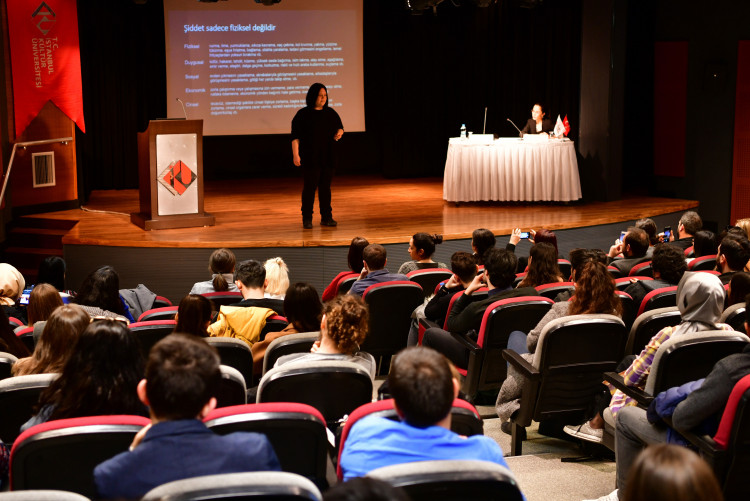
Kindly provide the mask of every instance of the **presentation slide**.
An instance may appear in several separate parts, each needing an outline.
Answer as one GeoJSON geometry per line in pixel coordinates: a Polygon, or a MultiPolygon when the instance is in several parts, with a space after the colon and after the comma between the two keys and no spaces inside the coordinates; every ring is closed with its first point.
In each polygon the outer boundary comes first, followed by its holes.
{"type": "Polygon", "coordinates": [[[289,134],[295,112],[304,106],[307,89],[317,81],[328,87],[330,106],[340,115],[346,131],[365,131],[362,48],[362,0],[285,0],[269,7],[250,0],[228,0],[209,4],[192,0],[164,0],[165,20],[168,118],[203,119],[204,135],[289,134]]]}

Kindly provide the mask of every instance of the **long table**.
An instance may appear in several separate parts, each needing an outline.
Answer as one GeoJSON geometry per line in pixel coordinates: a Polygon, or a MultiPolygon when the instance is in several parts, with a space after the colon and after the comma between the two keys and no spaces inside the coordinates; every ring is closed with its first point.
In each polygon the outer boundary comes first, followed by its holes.
{"type": "Polygon", "coordinates": [[[572,201],[582,198],[574,142],[565,140],[533,141],[511,138],[502,138],[489,144],[476,143],[468,139],[450,138],[444,174],[443,193],[444,200],[452,202],[491,201],[572,201]]]}

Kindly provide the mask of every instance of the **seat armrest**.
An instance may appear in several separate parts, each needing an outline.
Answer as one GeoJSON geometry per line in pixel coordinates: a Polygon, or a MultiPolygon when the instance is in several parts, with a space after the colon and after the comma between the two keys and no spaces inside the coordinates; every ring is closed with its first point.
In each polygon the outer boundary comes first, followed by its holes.
{"type": "Polygon", "coordinates": [[[502,354],[503,358],[507,361],[520,372],[522,376],[533,381],[539,380],[542,374],[533,366],[513,350],[507,349],[503,349],[502,354]]]}
{"type": "Polygon", "coordinates": [[[434,322],[425,318],[420,318],[419,321],[420,326],[424,327],[425,329],[434,328],[441,328],[441,326],[434,322]]]}
{"type": "Polygon", "coordinates": [[[647,408],[654,399],[654,396],[648,394],[636,387],[626,385],[623,378],[619,373],[613,372],[604,372],[604,380],[608,382],[618,390],[622,391],[627,396],[634,399],[641,407],[647,408]]]}
{"type": "MultiPolygon", "coordinates": [[[[677,430],[688,442],[699,449],[699,451],[704,458],[710,463],[726,452],[724,449],[720,448],[718,444],[708,435],[697,434],[691,431],[685,431],[677,430]]],[[[671,428],[675,429],[671,417],[663,418],[663,421],[671,428]]]]}
{"type": "Polygon", "coordinates": [[[467,349],[473,351],[480,350],[481,348],[477,343],[472,340],[467,336],[465,334],[451,333],[452,337],[463,345],[467,349]]]}

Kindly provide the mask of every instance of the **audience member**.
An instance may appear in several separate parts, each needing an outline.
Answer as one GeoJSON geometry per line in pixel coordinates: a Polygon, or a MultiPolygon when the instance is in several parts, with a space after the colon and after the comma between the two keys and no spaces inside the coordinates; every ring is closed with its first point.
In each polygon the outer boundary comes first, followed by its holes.
{"type": "MultiPolygon", "coordinates": [[[[90,324],[90,317],[79,305],[71,304],[61,306],[54,310],[45,324],[40,338],[35,347],[31,356],[20,359],[13,365],[12,370],[14,376],[49,373],[60,373],[71,354],[81,334],[90,324]]],[[[38,284],[36,288],[46,284],[38,284]]]]}
{"type": "Polygon", "coordinates": [[[26,283],[24,277],[16,268],[9,264],[5,263],[0,263],[0,303],[7,317],[14,317],[19,320],[24,324],[27,324],[27,320],[26,309],[17,303],[25,287],[26,283]]]}
{"type": "Polygon", "coordinates": [[[265,291],[268,284],[266,277],[266,271],[264,267],[260,262],[253,260],[246,260],[238,264],[234,276],[234,281],[242,295],[243,301],[231,305],[231,306],[268,308],[280,315],[284,315],[283,304],[283,300],[264,297],[265,291]]]}
{"type": "MultiPolygon", "coordinates": [[[[41,283],[34,286],[29,296],[29,301],[27,307],[27,316],[28,326],[33,326],[38,322],[45,322],[57,307],[64,305],[62,299],[57,289],[53,286],[47,283],[41,283]]],[[[25,327],[19,327],[17,331],[25,327]]]]}
{"type": "MultiPolygon", "coordinates": [[[[568,301],[555,303],[528,335],[516,330],[509,335],[508,348],[518,352],[528,363],[532,362],[539,338],[546,325],[553,320],[566,316],[584,314],[607,314],[622,315],[622,307],[619,298],[616,294],[615,283],[605,265],[592,259],[585,263],[576,281],[575,295],[568,301]]],[[[509,420],[514,412],[520,408],[520,400],[523,379],[513,366],[509,366],[508,375],[501,387],[496,402],[496,411],[502,422],[501,427],[504,432],[510,433],[511,427],[509,420]]]]}
{"type": "Polygon", "coordinates": [[[138,340],[122,321],[111,319],[104,319],[93,322],[81,333],[61,371],[60,377],[55,380],[41,393],[36,415],[23,425],[22,430],[47,421],[66,418],[101,415],[130,414],[143,414],[145,410],[137,397],[136,387],[143,374],[143,358],[138,340]]]}
{"type": "Polygon", "coordinates": [[[333,299],[336,295],[340,283],[346,279],[359,276],[363,267],[363,260],[362,253],[365,247],[369,246],[369,242],[364,237],[354,237],[351,242],[348,251],[347,260],[349,271],[342,271],[335,277],[324,291],[321,298],[324,302],[333,299]]]}
{"type": "Polygon", "coordinates": [[[367,477],[356,477],[346,482],[342,482],[333,486],[323,493],[323,501],[410,501],[411,499],[405,491],[399,487],[395,487],[388,483],[378,479],[367,477]]]}
{"type": "Polygon", "coordinates": [[[535,287],[546,284],[565,281],[558,265],[558,258],[556,250],[553,245],[543,242],[533,244],[532,248],[531,246],[526,275],[517,287],[535,287]]]}
{"type": "Polygon", "coordinates": [[[74,295],[72,291],[65,289],[66,265],[64,259],[58,256],[49,256],[42,261],[38,267],[37,280],[37,284],[46,283],[55,287],[59,292],[61,296],[66,297],[74,295]]]}
{"type": "MultiPolygon", "coordinates": [[[[600,262],[606,266],[607,262],[607,255],[600,249],[591,249],[577,248],[570,251],[568,258],[571,264],[571,273],[569,281],[575,283],[578,276],[580,276],[584,266],[590,261],[600,262]]],[[[561,302],[568,301],[573,295],[575,291],[567,290],[557,294],[554,300],[556,302],[561,302]]]]}
{"type": "Polygon", "coordinates": [[[263,297],[283,300],[290,283],[289,278],[289,271],[287,265],[281,257],[267,259],[263,266],[266,270],[267,285],[263,297]]]}
{"type": "Polygon", "coordinates": [[[650,258],[655,246],[661,241],[659,236],[657,227],[655,222],[650,218],[643,218],[636,221],[634,225],[637,228],[645,231],[648,236],[649,242],[649,248],[646,254],[650,258]]]}
{"type": "Polygon", "coordinates": [[[485,309],[491,304],[502,299],[521,296],[537,296],[535,288],[528,287],[512,289],[518,259],[513,253],[503,249],[492,248],[484,254],[485,266],[484,272],[477,275],[461,295],[455,301],[447,319],[447,331],[440,328],[427,329],[423,337],[423,345],[431,347],[443,354],[458,367],[465,369],[468,365],[469,349],[465,337],[476,341],[485,309]],[[487,299],[474,301],[473,294],[486,284],[489,289],[487,299]]]}
{"type": "Polygon", "coordinates": [[[408,252],[412,260],[404,263],[399,268],[398,273],[406,275],[410,272],[421,269],[438,268],[447,268],[447,264],[440,262],[436,262],[432,260],[436,244],[441,244],[443,240],[442,235],[424,233],[424,231],[413,235],[409,242],[408,252]]]}
{"type": "Polygon", "coordinates": [[[677,285],[687,269],[687,263],[683,252],[676,247],[663,243],[655,246],[651,261],[654,280],[636,280],[624,290],[633,298],[636,311],[647,294],[655,289],[677,285]]]}
{"type": "Polygon", "coordinates": [[[216,394],[221,379],[220,362],[218,354],[202,340],[191,336],[172,334],[153,346],[149,355],[145,376],[137,385],[137,395],[141,402],[149,408],[151,423],[137,434],[129,450],[98,465],[94,471],[94,479],[98,495],[106,499],[137,499],[153,488],[168,482],[205,475],[254,471],[280,471],[279,461],[268,439],[263,434],[243,432],[218,435],[209,430],[201,420],[216,407],[216,394]]]}
{"type": "Polygon", "coordinates": [[[624,237],[622,243],[618,240],[614,245],[610,247],[608,255],[608,264],[618,269],[623,276],[627,276],[635,265],[647,261],[648,257],[646,256],[649,246],[649,239],[647,233],[643,230],[631,226],[624,237]],[[623,258],[617,259],[615,258],[622,253],[623,258]]]}
{"type": "Polygon", "coordinates": [[[488,229],[481,228],[479,229],[475,229],[472,234],[472,240],[471,245],[473,254],[477,265],[484,266],[484,261],[483,257],[485,252],[490,249],[495,247],[496,243],[496,238],[492,231],[488,229]]]}
{"type": "Polygon", "coordinates": [[[235,292],[239,290],[234,282],[233,275],[235,268],[236,259],[234,253],[229,249],[223,247],[212,252],[209,259],[209,265],[208,270],[212,275],[212,279],[208,281],[200,282],[195,283],[190,291],[190,294],[202,294],[214,292],[235,292]]]}
{"type": "Polygon", "coordinates": [[[716,255],[718,251],[718,243],[716,234],[708,230],[701,230],[695,233],[693,240],[693,245],[695,258],[712,255],[716,255]]]}
{"type": "Polygon", "coordinates": [[[409,279],[404,274],[396,273],[390,273],[386,267],[387,261],[387,255],[386,250],[381,244],[369,244],[363,251],[363,258],[364,266],[357,281],[354,283],[348,293],[353,295],[362,296],[363,292],[370,286],[379,283],[391,281],[406,281],[409,279]]]}
{"type": "Polygon", "coordinates": [[[456,460],[467,459],[491,461],[506,467],[502,451],[496,441],[482,435],[462,437],[450,430],[452,403],[458,394],[459,383],[453,376],[448,361],[439,353],[424,347],[409,347],[397,354],[393,360],[387,381],[400,421],[394,421],[380,416],[367,416],[353,425],[344,444],[340,464],[345,480],[360,477],[379,467],[418,461],[446,459],[456,460]]]}
{"type": "Polygon", "coordinates": [[[740,228],[744,231],[746,238],[750,239],[750,218],[744,218],[736,220],[735,225],[735,226],[740,228]]]}
{"type": "Polygon", "coordinates": [[[746,237],[727,234],[727,236],[723,238],[719,247],[717,257],[717,269],[720,273],[719,278],[723,284],[728,284],[734,273],[744,270],[745,266],[750,258],[750,242],[746,237]]]}
{"type": "Polygon", "coordinates": [[[726,306],[730,306],[739,303],[744,302],[747,295],[750,294],[750,273],[746,272],[737,272],[732,277],[728,285],[726,306]]]}
{"type": "Polygon", "coordinates": [[[194,294],[189,294],[180,301],[175,318],[176,324],[173,332],[177,333],[190,334],[200,337],[209,337],[208,328],[211,322],[212,310],[212,306],[211,301],[202,295],[194,294]]]}
{"type": "Polygon", "coordinates": [[[472,254],[462,251],[456,251],[451,257],[451,264],[450,268],[453,274],[449,280],[443,284],[434,296],[424,308],[424,314],[425,318],[440,325],[445,324],[445,319],[450,301],[455,293],[465,290],[471,283],[474,278],[477,274],[477,267],[472,254]]]}
{"type": "Polygon", "coordinates": [[[27,357],[31,354],[25,344],[15,334],[12,329],[4,309],[0,308],[0,351],[4,351],[13,355],[19,358],[27,357]]]}
{"type": "Polygon", "coordinates": [[[80,305],[91,317],[124,317],[130,322],[135,321],[119,294],[119,277],[115,269],[110,266],[102,266],[88,275],[84,280],[76,295],[70,302],[80,305]]]}
{"type": "Polygon", "coordinates": [[[283,356],[276,361],[276,367],[293,362],[306,361],[349,361],[360,365],[368,371],[372,379],[375,377],[376,364],[372,355],[359,350],[368,333],[368,309],[360,297],[349,295],[341,295],[323,305],[323,314],[319,325],[320,333],[318,340],[313,344],[310,353],[296,353],[283,356]]]}
{"type": "Polygon", "coordinates": [[[693,239],[696,233],[702,229],[702,220],[696,211],[686,211],[681,217],[678,223],[677,230],[677,238],[675,238],[673,233],[670,237],[670,244],[678,247],[682,250],[685,251],[693,245],[693,239]]]}

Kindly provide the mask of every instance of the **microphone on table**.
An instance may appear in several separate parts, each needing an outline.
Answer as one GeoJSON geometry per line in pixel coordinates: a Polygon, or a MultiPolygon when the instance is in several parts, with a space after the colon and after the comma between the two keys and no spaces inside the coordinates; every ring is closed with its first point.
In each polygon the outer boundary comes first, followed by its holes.
{"type": "Polygon", "coordinates": [[[181,104],[186,121],[188,118],[186,111],[185,106],[183,102],[180,98],[176,98],[177,101],[181,104]]]}
{"type": "Polygon", "coordinates": [[[521,130],[517,127],[515,123],[509,118],[506,118],[507,121],[511,123],[516,130],[518,130],[519,134],[522,134],[521,130]]]}

